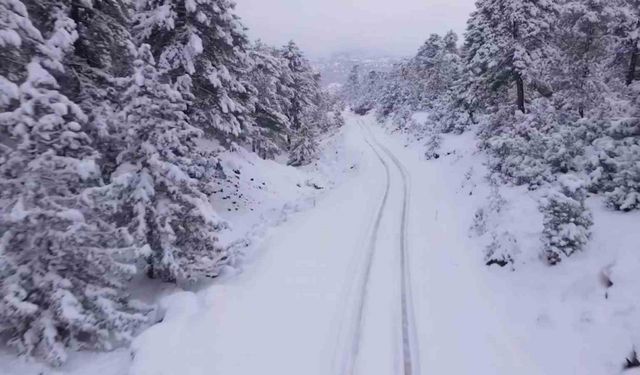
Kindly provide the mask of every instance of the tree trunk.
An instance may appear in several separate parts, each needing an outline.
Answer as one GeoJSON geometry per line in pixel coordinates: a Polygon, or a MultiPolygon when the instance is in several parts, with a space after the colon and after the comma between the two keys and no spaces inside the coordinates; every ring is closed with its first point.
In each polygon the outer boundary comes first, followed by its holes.
{"type": "Polygon", "coordinates": [[[631,85],[635,79],[636,73],[636,68],[638,61],[638,57],[639,53],[638,48],[638,42],[634,40],[634,44],[632,48],[631,54],[630,61],[627,74],[626,83],[627,85],[631,85]]]}
{"type": "Polygon", "coordinates": [[[186,11],[185,2],[183,1],[177,1],[175,7],[175,11],[176,15],[175,26],[176,29],[180,29],[186,25],[187,12],[186,11]]]}
{"type": "Polygon", "coordinates": [[[517,104],[518,108],[521,112],[525,113],[525,107],[524,86],[524,82],[521,75],[518,73],[516,73],[516,77],[517,97],[517,104]]]}
{"type": "Polygon", "coordinates": [[[151,260],[148,260],[148,267],[146,271],[146,274],[149,279],[156,279],[156,276],[154,268],[152,263],[151,260]]]}

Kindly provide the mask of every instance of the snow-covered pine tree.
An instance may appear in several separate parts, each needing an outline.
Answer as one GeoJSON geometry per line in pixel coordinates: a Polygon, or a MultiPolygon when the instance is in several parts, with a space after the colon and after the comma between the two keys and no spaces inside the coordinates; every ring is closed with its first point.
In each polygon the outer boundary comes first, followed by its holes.
{"type": "Polygon", "coordinates": [[[614,164],[617,172],[613,176],[612,180],[613,190],[606,194],[608,205],[618,210],[625,211],[630,211],[634,209],[640,209],[640,141],[639,137],[629,138],[624,139],[617,147],[616,150],[618,154],[612,161],[614,164]]]}
{"type": "MultiPolygon", "coordinates": [[[[217,234],[225,225],[215,212],[208,199],[204,184],[214,170],[214,157],[198,151],[196,142],[203,132],[190,124],[185,113],[189,102],[182,89],[175,84],[164,83],[164,78],[156,69],[150,46],[144,44],[139,48],[134,65],[134,73],[128,80],[128,87],[123,94],[124,105],[119,117],[125,139],[125,148],[118,156],[118,166],[111,179],[112,183],[102,191],[102,200],[114,200],[113,206],[117,207],[114,217],[119,224],[127,226],[140,252],[144,253],[147,263],[147,274],[151,277],[173,282],[182,278],[190,279],[205,276],[215,276],[230,257],[217,243],[217,234]]],[[[188,86],[188,76],[184,76],[179,83],[188,86]]]]}
{"type": "Polygon", "coordinates": [[[562,261],[562,259],[582,250],[587,243],[590,236],[590,229],[593,223],[591,213],[585,205],[586,192],[583,182],[577,177],[570,175],[563,175],[558,179],[559,183],[558,190],[551,190],[540,208],[544,215],[543,244],[543,257],[550,265],[554,265],[562,261]]]}
{"type": "Polygon", "coordinates": [[[630,104],[631,108],[628,115],[611,121],[607,130],[607,134],[595,142],[605,144],[600,150],[604,154],[600,166],[600,179],[605,179],[605,188],[608,205],[618,210],[628,211],[640,208],[640,81],[636,81],[629,88],[630,95],[635,98],[630,104]]]}
{"type": "Polygon", "coordinates": [[[572,111],[581,118],[587,116],[589,111],[597,113],[609,88],[606,83],[608,78],[606,73],[610,68],[611,60],[608,56],[612,53],[608,46],[613,44],[613,40],[608,33],[607,26],[610,16],[608,1],[602,0],[569,0],[560,7],[560,21],[555,35],[558,53],[555,58],[550,71],[550,79],[553,83],[554,99],[563,110],[572,111]]]}
{"type": "Polygon", "coordinates": [[[444,54],[444,44],[442,38],[436,34],[432,34],[420,48],[417,53],[407,64],[407,70],[408,76],[406,80],[407,84],[410,85],[411,105],[415,110],[423,110],[446,89],[444,86],[450,84],[440,74],[443,67],[439,64],[444,54]]]}
{"type": "Polygon", "coordinates": [[[600,11],[588,16],[599,23],[591,28],[599,30],[605,26],[606,52],[599,60],[593,61],[591,65],[602,66],[600,77],[594,76],[604,81],[605,87],[597,92],[605,99],[593,104],[592,109],[595,113],[583,121],[588,132],[589,152],[586,167],[590,180],[590,190],[594,192],[605,193],[607,205],[618,210],[627,211],[640,208],[640,173],[637,162],[640,157],[640,84],[637,66],[639,64],[638,47],[640,40],[640,3],[636,0],[603,1],[600,11]]]}
{"type": "Polygon", "coordinates": [[[74,46],[73,60],[70,64],[76,71],[88,75],[92,73],[88,70],[93,69],[116,76],[121,76],[130,71],[132,63],[132,38],[130,33],[131,21],[131,11],[130,4],[123,1],[94,0],[86,1],[72,2],[70,6],[70,17],[76,22],[79,37],[74,46]]]}
{"type": "Polygon", "coordinates": [[[65,84],[65,93],[73,100],[78,103],[89,118],[87,133],[93,138],[95,147],[102,154],[99,162],[104,176],[109,176],[115,167],[115,158],[121,145],[121,137],[114,122],[119,105],[122,88],[118,86],[118,77],[131,75],[134,49],[130,32],[131,20],[131,6],[130,2],[103,0],[94,0],[90,1],[72,1],[70,5],[70,17],[76,22],[79,37],[74,45],[74,50],[65,63],[66,69],[73,73],[65,84]]]}
{"type": "MultiPolygon", "coordinates": [[[[460,53],[457,44],[458,37],[455,33],[449,32],[443,37],[436,34],[432,34],[412,59],[396,63],[389,72],[371,71],[363,74],[358,66],[352,69],[343,90],[342,95],[356,113],[364,114],[375,108],[379,120],[392,115],[401,127],[409,120],[411,112],[438,109],[438,118],[444,118],[445,114],[439,111],[446,107],[453,106],[454,97],[459,97],[458,93],[452,90],[460,79],[462,68],[460,53]]],[[[464,127],[457,123],[456,127],[464,127]]],[[[447,129],[453,126],[447,125],[447,129]]]]}
{"type": "Polygon", "coordinates": [[[640,0],[613,0],[609,5],[610,17],[608,26],[615,38],[615,52],[617,59],[617,65],[621,66],[623,78],[626,84],[630,85],[635,81],[640,79],[640,47],[640,0]]]}
{"type": "Polygon", "coordinates": [[[317,132],[316,138],[322,134],[328,134],[333,130],[343,126],[343,121],[340,104],[336,98],[324,90],[320,90],[316,102],[317,103],[310,115],[310,123],[313,124],[313,131],[317,132]]]}
{"type": "Polygon", "coordinates": [[[290,88],[293,92],[288,115],[292,127],[290,164],[295,166],[310,163],[316,152],[317,143],[315,139],[317,135],[320,124],[318,120],[320,108],[321,93],[319,81],[319,75],[314,72],[309,62],[295,43],[292,41],[281,50],[282,56],[287,62],[292,78],[292,84],[290,88]]]}
{"type": "Polygon", "coordinates": [[[413,111],[428,111],[430,116],[427,127],[436,127],[436,133],[454,131],[460,131],[468,125],[469,119],[467,112],[464,108],[458,108],[460,97],[455,89],[461,78],[462,66],[457,44],[458,36],[453,32],[449,32],[443,37],[435,34],[431,35],[415,56],[409,61],[406,68],[407,73],[406,84],[410,88],[408,92],[408,104],[413,111]]]}
{"type": "Polygon", "coordinates": [[[316,136],[311,129],[305,128],[295,134],[295,141],[290,152],[288,164],[296,167],[308,164],[314,160],[317,152],[318,145],[316,140],[316,136]]]}
{"type": "Polygon", "coordinates": [[[224,144],[249,135],[253,122],[252,115],[256,90],[246,81],[247,71],[250,66],[247,54],[248,42],[244,27],[234,13],[235,4],[230,0],[200,0],[196,1],[174,0],[142,0],[137,2],[134,30],[139,42],[150,44],[160,69],[167,70],[173,82],[186,74],[191,78],[192,84],[193,103],[189,106],[188,113],[193,125],[217,136],[224,144]]]}
{"type": "Polygon", "coordinates": [[[256,126],[251,137],[253,151],[258,153],[262,158],[271,158],[287,149],[287,138],[290,134],[291,122],[288,116],[291,106],[291,102],[294,95],[292,74],[286,61],[275,48],[266,45],[258,41],[250,50],[250,55],[253,65],[248,78],[257,91],[257,99],[254,113],[256,126]]]}
{"type": "Polygon", "coordinates": [[[526,86],[540,87],[545,84],[541,81],[543,72],[547,69],[548,58],[553,52],[553,46],[551,42],[551,29],[556,20],[556,6],[552,0],[479,0],[476,4],[476,9],[469,19],[465,36],[465,61],[474,84],[469,87],[478,91],[472,94],[486,100],[498,94],[498,101],[504,100],[507,91],[511,85],[515,84],[517,94],[515,102],[520,111],[525,112],[526,86]]]}
{"type": "Polygon", "coordinates": [[[318,96],[320,91],[319,78],[312,68],[309,62],[295,43],[292,41],[282,49],[282,57],[286,60],[292,75],[292,85],[290,87],[294,94],[291,100],[291,104],[289,116],[294,131],[299,131],[305,127],[309,127],[313,125],[307,122],[308,117],[317,105],[318,96]]]}
{"type": "Polygon", "coordinates": [[[378,106],[379,101],[380,102],[382,93],[387,81],[387,73],[384,73],[372,70],[367,73],[361,78],[358,90],[359,94],[351,100],[353,111],[363,115],[367,113],[378,106]]]}
{"type": "Polygon", "coordinates": [[[66,345],[77,349],[104,349],[119,341],[126,341],[145,319],[142,308],[128,301],[123,284],[136,270],[128,235],[104,220],[90,199],[91,191],[97,188],[101,176],[96,160],[100,155],[92,148],[92,141],[85,132],[87,117],[78,105],[61,93],[59,84],[54,75],[64,78],[63,60],[68,55],[77,36],[74,22],[69,18],[62,3],[50,3],[36,10],[49,13],[36,16],[51,22],[34,25],[25,5],[17,0],[1,0],[0,5],[1,38],[6,50],[1,54],[3,59],[16,54],[12,49],[22,47],[22,60],[30,59],[21,69],[17,64],[4,67],[0,79],[3,95],[0,119],[0,233],[0,334],[22,353],[41,357],[57,366],[66,360],[66,345]]]}
{"type": "Polygon", "coordinates": [[[384,75],[384,79],[377,97],[377,117],[380,119],[391,115],[405,104],[406,92],[406,80],[403,79],[403,70],[405,67],[405,63],[397,63],[390,72],[384,75]]]}
{"type": "Polygon", "coordinates": [[[360,65],[354,65],[351,69],[349,73],[346,81],[343,87],[341,95],[343,99],[348,103],[352,103],[356,100],[360,98],[363,93],[361,91],[361,69],[360,65]]]}
{"type": "Polygon", "coordinates": [[[22,81],[27,73],[24,68],[29,62],[35,51],[43,42],[43,37],[31,21],[25,5],[20,0],[1,0],[0,5],[0,47],[2,51],[0,55],[0,111],[4,111],[12,107],[19,98],[19,92],[18,83],[22,81]]]}

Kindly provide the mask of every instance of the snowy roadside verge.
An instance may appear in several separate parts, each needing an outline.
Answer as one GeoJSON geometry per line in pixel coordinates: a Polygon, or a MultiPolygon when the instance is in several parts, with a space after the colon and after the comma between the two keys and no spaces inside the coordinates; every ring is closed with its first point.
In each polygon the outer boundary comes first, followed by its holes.
{"type": "MultiPolygon", "coordinates": [[[[591,196],[586,201],[593,214],[592,238],[585,249],[551,268],[541,260],[543,220],[538,204],[546,193],[544,189],[530,191],[526,188],[495,183],[487,179],[486,155],[477,148],[477,138],[470,132],[460,135],[442,134],[436,156],[427,160],[428,139],[417,140],[414,134],[407,133],[390,124],[385,124],[386,131],[392,134],[399,146],[423,160],[425,173],[451,189],[441,199],[449,201],[447,209],[454,212],[459,221],[456,225],[460,233],[467,233],[465,254],[470,259],[478,279],[487,285],[485,298],[491,301],[504,327],[514,339],[520,353],[526,353],[521,362],[536,364],[539,374],[588,374],[599,375],[624,373],[627,360],[633,361],[632,352],[640,347],[640,304],[637,297],[640,293],[640,230],[640,212],[620,213],[606,208],[601,197],[591,196]],[[487,266],[486,253],[492,249],[513,256],[513,263],[504,267],[494,264],[487,266]]],[[[415,121],[424,121],[424,114],[416,114],[415,121]]]]}
{"type": "Polygon", "coordinates": [[[172,342],[176,327],[201,313],[206,314],[208,310],[200,310],[208,298],[201,298],[202,294],[208,295],[209,286],[222,284],[237,275],[260,256],[257,251],[268,236],[271,229],[289,220],[292,215],[310,208],[329,191],[343,182],[355,173],[358,155],[350,154],[344,143],[343,129],[321,141],[319,159],[311,165],[299,168],[287,166],[285,162],[262,160],[254,154],[243,149],[220,154],[221,162],[226,179],[218,182],[217,193],[210,198],[222,217],[230,223],[230,229],[221,234],[220,243],[224,246],[236,246],[239,253],[238,260],[217,279],[195,285],[183,285],[184,290],[168,284],[151,286],[143,283],[134,287],[133,293],[147,300],[155,299],[158,305],[157,318],[159,322],[141,333],[129,348],[120,348],[110,352],[97,353],[89,352],[71,352],[68,362],[60,368],[53,369],[37,361],[18,358],[9,350],[0,350],[0,374],[5,375],[83,375],[90,374],[113,375],[135,374],[150,366],[145,363],[145,353],[152,352],[155,357],[161,348],[157,343],[157,335],[162,336],[164,343],[172,342]],[[154,347],[147,351],[149,345],[154,347]]]}
{"type": "MultiPolygon", "coordinates": [[[[325,140],[320,147],[322,151],[315,163],[297,170],[272,162],[266,162],[247,154],[233,160],[223,160],[223,165],[232,166],[247,178],[256,180],[257,174],[266,181],[262,188],[252,191],[237,192],[237,197],[242,197],[254,203],[253,210],[232,209],[225,218],[236,224],[222,241],[237,247],[241,254],[241,261],[237,268],[232,268],[214,282],[191,291],[180,291],[162,298],[160,308],[163,312],[164,319],[138,336],[131,346],[132,360],[128,375],[172,375],[179,370],[189,374],[205,374],[216,373],[216,369],[209,367],[213,353],[211,344],[230,339],[229,335],[221,334],[218,317],[226,314],[228,299],[234,299],[234,293],[241,293],[236,284],[240,272],[253,273],[253,269],[266,254],[259,252],[270,247],[263,244],[268,242],[272,231],[298,214],[310,209],[330,191],[358,173],[359,154],[345,145],[345,133],[354,129],[344,127],[339,133],[325,140]],[[188,351],[183,347],[184,343],[189,343],[188,351]]],[[[242,328],[235,332],[236,340],[243,335],[242,328]]],[[[245,311],[251,315],[259,312],[245,311]]]]}
{"type": "Polygon", "coordinates": [[[242,270],[245,265],[252,262],[256,256],[255,252],[270,229],[287,221],[293,214],[313,208],[319,199],[354,173],[353,166],[357,164],[357,155],[349,154],[350,150],[344,144],[344,128],[331,136],[324,138],[319,147],[320,151],[318,159],[311,164],[298,168],[287,166],[284,161],[265,160],[258,158],[256,154],[241,150],[223,153],[221,157],[221,163],[229,178],[220,181],[219,190],[210,198],[215,207],[220,207],[221,217],[231,223],[231,228],[220,235],[221,245],[232,249],[238,258],[221,278],[230,277],[242,270]]]}

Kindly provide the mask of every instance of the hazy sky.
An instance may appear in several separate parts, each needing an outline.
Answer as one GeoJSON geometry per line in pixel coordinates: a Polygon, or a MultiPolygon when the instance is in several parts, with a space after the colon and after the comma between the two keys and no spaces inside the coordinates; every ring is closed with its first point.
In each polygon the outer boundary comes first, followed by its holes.
{"type": "Polygon", "coordinates": [[[467,17],[474,8],[475,0],[236,0],[238,13],[249,30],[250,36],[254,39],[258,37],[269,43],[279,45],[293,39],[310,55],[320,57],[345,50],[359,49],[399,55],[409,55],[414,53],[430,33],[442,33],[452,29],[461,34],[464,30],[467,17]]]}

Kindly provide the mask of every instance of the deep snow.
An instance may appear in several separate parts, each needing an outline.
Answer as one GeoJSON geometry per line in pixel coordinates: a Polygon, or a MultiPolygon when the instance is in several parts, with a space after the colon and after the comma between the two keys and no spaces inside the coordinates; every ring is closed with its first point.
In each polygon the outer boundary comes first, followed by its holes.
{"type": "MultiPolygon", "coordinates": [[[[135,354],[131,375],[190,374],[253,374],[257,373],[300,374],[401,374],[402,356],[400,252],[398,242],[402,209],[401,186],[392,182],[400,179],[398,170],[390,171],[391,186],[376,238],[370,273],[363,297],[360,281],[365,280],[370,240],[385,192],[385,171],[376,154],[366,141],[365,131],[354,116],[345,130],[345,140],[350,150],[358,150],[357,175],[339,186],[309,211],[296,215],[295,219],[272,231],[257,260],[240,276],[197,293],[179,293],[165,300],[167,315],[164,321],[141,335],[132,346],[135,354]],[[361,320],[356,312],[362,303],[364,307],[361,320]]],[[[411,177],[411,205],[408,218],[408,244],[416,320],[414,329],[421,345],[417,348],[424,372],[465,374],[470,373],[540,373],[506,329],[475,256],[470,256],[465,228],[452,205],[460,198],[439,180],[441,171],[435,166],[432,171],[375,127],[372,119],[366,119],[366,127],[404,163],[411,177]]]]}
{"type": "MultiPolygon", "coordinates": [[[[459,337],[451,337],[450,346],[469,345],[465,353],[461,353],[458,362],[483,361],[477,348],[482,342],[468,343],[480,337],[473,333],[483,329],[488,338],[492,333],[509,339],[513,350],[495,348],[504,355],[492,359],[494,368],[480,366],[475,373],[508,373],[503,366],[510,359],[520,363],[517,373],[603,375],[624,373],[623,366],[634,348],[640,347],[640,313],[638,299],[640,292],[640,230],[640,212],[622,213],[609,210],[600,197],[592,197],[587,201],[594,214],[593,236],[586,249],[555,267],[546,266],[539,257],[541,248],[542,214],[537,210],[545,190],[529,191],[524,187],[493,185],[488,181],[484,155],[478,151],[474,134],[466,133],[462,135],[444,135],[438,154],[440,158],[422,162],[422,172],[432,181],[429,190],[443,204],[432,206],[443,228],[422,239],[428,246],[441,236],[449,252],[460,251],[459,257],[440,251],[435,257],[452,256],[451,262],[441,261],[441,267],[452,267],[457,275],[463,265],[469,267],[464,273],[470,275],[456,282],[439,283],[451,291],[450,307],[440,309],[440,313],[467,314],[459,312],[467,308],[473,310],[476,302],[487,305],[486,313],[493,309],[495,324],[487,326],[486,316],[478,314],[466,320],[459,316],[459,337]],[[511,239],[516,261],[512,267],[485,266],[485,248],[494,236],[511,239]],[[459,301],[457,297],[459,288],[480,288],[476,294],[484,301],[459,301]],[[484,234],[479,235],[474,220],[479,209],[488,212],[484,234]],[[499,212],[492,212],[496,194],[501,202],[499,212]],[[499,335],[497,330],[502,330],[509,335],[499,335]],[[465,280],[478,284],[469,286],[465,280]],[[442,218],[443,212],[450,217],[442,218]]],[[[386,128],[414,159],[424,158],[425,145],[387,123],[386,128]]],[[[429,335],[438,338],[437,351],[450,353],[453,349],[446,349],[439,338],[451,336],[444,331],[429,335]]],[[[453,361],[448,374],[470,373],[453,361]]],[[[438,322],[446,318],[435,316],[428,319],[438,330],[438,322]]],[[[424,121],[424,114],[415,114],[415,121],[424,121]]],[[[430,265],[439,263],[431,259],[430,265]]],[[[434,298],[426,300],[438,303],[434,298]]]]}
{"type": "Polygon", "coordinates": [[[506,186],[492,187],[486,179],[483,155],[476,151],[474,135],[445,136],[437,160],[425,160],[423,144],[377,125],[372,118],[346,114],[347,126],[324,146],[320,162],[301,171],[273,162],[263,162],[250,153],[222,155],[228,180],[214,199],[217,207],[226,207],[223,216],[236,225],[222,240],[226,243],[235,243],[246,252],[242,272],[233,271],[211,285],[197,289],[167,293],[160,303],[164,319],[141,334],[130,347],[105,354],[76,353],[65,367],[54,371],[0,353],[1,374],[202,375],[305,374],[400,374],[403,366],[402,281],[400,249],[403,190],[400,168],[385,169],[380,156],[391,165],[392,160],[369,140],[376,140],[401,162],[409,178],[406,245],[414,341],[411,348],[417,352],[421,374],[619,374],[634,345],[640,345],[640,314],[637,301],[640,290],[639,213],[622,214],[606,210],[598,199],[592,198],[589,203],[594,212],[594,236],[587,250],[556,267],[547,267],[538,259],[542,218],[537,208],[542,193],[506,186]],[[485,266],[484,249],[493,235],[513,238],[516,257],[513,267],[485,266]],[[481,207],[487,212],[485,230],[474,227],[474,218],[481,207]],[[489,209],[489,198],[498,194],[502,203],[498,213],[489,209]],[[365,271],[371,253],[370,272],[365,271]],[[388,181],[387,203],[383,202],[388,181]],[[234,186],[251,186],[242,191],[234,186]],[[607,288],[606,277],[614,284],[607,288]]]}

